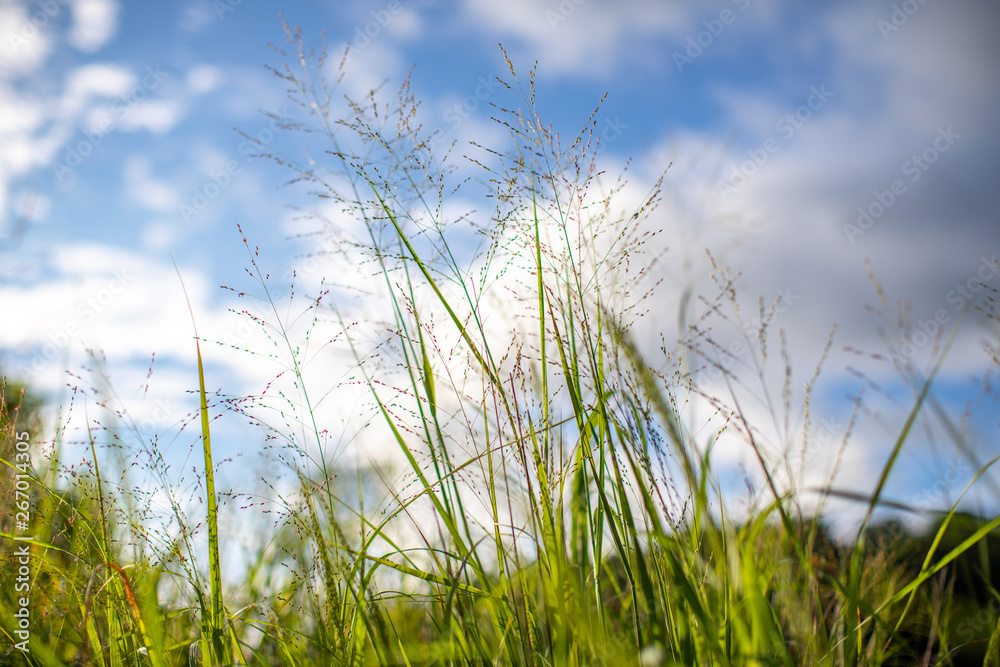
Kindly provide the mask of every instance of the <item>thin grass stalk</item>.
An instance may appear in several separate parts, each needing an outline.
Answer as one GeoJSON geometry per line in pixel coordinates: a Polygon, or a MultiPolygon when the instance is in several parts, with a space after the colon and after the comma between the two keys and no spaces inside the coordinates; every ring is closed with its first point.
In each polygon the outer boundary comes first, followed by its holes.
{"type": "Polygon", "coordinates": [[[217,499],[215,490],[214,463],[212,455],[207,396],[203,362],[192,304],[186,293],[186,287],[181,279],[181,284],[187,301],[194,329],[198,370],[202,447],[204,455],[208,541],[210,596],[207,610],[202,599],[202,625],[203,629],[201,641],[202,659],[206,667],[231,662],[233,656],[226,651],[226,619],[223,601],[219,544],[217,499]]]}

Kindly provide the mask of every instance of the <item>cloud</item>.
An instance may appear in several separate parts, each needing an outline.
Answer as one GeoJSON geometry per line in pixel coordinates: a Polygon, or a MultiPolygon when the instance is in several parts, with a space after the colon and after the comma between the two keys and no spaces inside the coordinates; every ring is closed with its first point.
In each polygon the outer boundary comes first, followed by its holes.
{"type": "Polygon", "coordinates": [[[131,72],[120,66],[103,63],[96,63],[81,66],[70,71],[66,78],[65,91],[59,102],[58,113],[62,120],[72,120],[97,98],[123,98],[127,96],[136,79],[131,72]]]}
{"type": "Polygon", "coordinates": [[[4,36],[0,41],[0,81],[14,76],[28,73],[37,70],[45,61],[51,51],[51,41],[48,35],[49,16],[44,12],[38,12],[38,19],[34,20],[22,4],[13,2],[0,3],[0,35],[4,36]]]}
{"type": "MultiPolygon", "coordinates": [[[[147,364],[154,352],[158,358],[189,364],[194,361],[190,313],[176,272],[171,262],[144,253],[98,243],[80,242],[49,245],[42,254],[21,253],[22,260],[9,253],[0,254],[0,265],[17,271],[0,283],[0,301],[19,318],[0,327],[0,346],[17,361],[5,364],[5,372],[24,375],[40,391],[54,391],[65,383],[64,369],[74,369],[87,361],[87,350],[106,351],[111,369],[147,364]]],[[[238,328],[229,307],[239,307],[238,303],[218,303],[217,293],[204,270],[181,266],[182,275],[201,334],[209,340],[223,340],[238,328]]],[[[242,377],[257,380],[269,373],[271,369],[246,366],[231,351],[213,352],[213,361],[242,377]]]]}
{"type": "Polygon", "coordinates": [[[148,158],[136,155],[129,158],[124,167],[124,173],[125,189],[131,198],[146,208],[161,213],[174,212],[177,208],[179,197],[174,187],[164,181],[151,177],[152,167],[148,158]]]}
{"type": "Polygon", "coordinates": [[[622,59],[637,51],[637,43],[685,29],[693,12],[675,3],[664,3],[653,0],[631,0],[624,2],[593,0],[568,0],[540,3],[530,0],[515,0],[500,3],[489,0],[466,0],[463,7],[467,29],[486,33],[506,44],[511,39],[518,43],[511,50],[538,61],[541,73],[607,78],[622,65],[622,59]]]}
{"type": "MultiPolygon", "coordinates": [[[[406,63],[400,50],[393,45],[391,39],[383,38],[372,40],[362,48],[351,46],[346,64],[345,74],[340,84],[345,94],[355,100],[361,100],[373,90],[377,89],[385,82],[398,80],[399,74],[405,70],[406,63]]],[[[332,74],[339,68],[342,52],[327,61],[327,71],[332,74]]]]}
{"type": "Polygon", "coordinates": [[[386,29],[394,38],[413,41],[424,36],[426,31],[426,26],[419,12],[412,8],[406,7],[387,25],[386,29]]]}
{"type": "MultiPolygon", "coordinates": [[[[947,301],[950,291],[972,279],[982,261],[1000,250],[995,204],[978,185],[1000,147],[996,137],[996,87],[983,84],[994,79],[997,49],[988,29],[981,2],[963,2],[956,8],[927,5],[886,42],[876,24],[889,10],[856,2],[838,7],[813,26],[819,41],[833,45],[822,67],[809,79],[800,75],[712,85],[712,93],[724,113],[723,127],[739,129],[739,138],[712,181],[715,190],[702,205],[706,211],[719,206],[756,215],[767,221],[729,260],[743,272],[742,289],[751,308],[756,296],[791,286],[801,298],[781,323],[800,340],[822,340],[832,324],[839,324],[839,342],[878,352],[882,347],[874,318],[862,306],[878,300],[865,272],[865,259],[870,259],[891,300],[910,301],[915,326],[944,308],[951,325],[959,319],[954,304],[947,301]],[[826,86],[834,96],[794,125],[780,124],[804,102],[811,89],[826,86]],[[859,207],[866,209],[874,202],[877,219],[861,236],[844,234],[847,226],[857,224],[859,207]],[[895,201],[881,214],[876,197],[895,201]],[[888,193],[895,180],[906,190],[901,195],[888,193]],[[732,192],[719,193],[719,184],[737,185],[732,192]],[[932,161],[915,170],[914,158],[932,161]]],[[[977,326],[969,321],[949,363],[949,374],[982,368],[977,326]]],[[[687,151],[697,153],[711,150],[710,136],[688,133],[687,151]]],[[[931,353],[934,345],[920,346],[920,360],[931,353]]],[[[849,362],[848,356],[838,355],[831,369],[849,362]]]]}
{"type": "Polygon", "coordinates": [[[68,43],[75,48],[86,53],[92,53],[98,50],[114,37],[117,25],[118,4],[113,0],[75,0],[72,5],[73,23],[68,38],[68,43]]]}
{"type": "Polygon", "coordinates": [[[211,10],[211,5],[206,2],[197,2],[186,4],[182,10],[179,25],[180,29],[187,32],[199,32],[205,28],[219,17],[211,10]]]}
{"type": "Polygon", "coordinates": [[[135,105],[127,116],[123,118],[121,126],[124,131],[133,131],[145,129],[158,134],[164,134],[173,128],[182,116],[181,106],[177,102],[169,101],[152,100],[142,102],[135,105]]]}
{"type": "Polygon", "coordinates": [[[188,71],[187,78],[187,86],[195,95],[213,91],[223,83],[223,73],[221,69],[215,66],[204,64],[199,64],[188,71]]]}
{"type": "Polygon", "coordinates": [[[159,220],[146,224],[143,229],[142,236],[143,245],[149,250],[156,252],[164,250],[174,245],[178,240],[181,237],[175,220],[168,219],[163,220],[159,220]]]}
{"type": "MultiPolygon", "coordinates": [[[[9,209],[12,191],[16,195],[18,179],[58,161],[81,163],[110,132],[144,130],[162,134],[173,128],[183,114],[183,99],[148,98],[170,76],[152,65],[135,74],[122,65],[106,62],[94,62],[38,73],[32,72],[49,56],[50,34],[85,49],[95,49],[113,34],[117,4],[102,1],[73,3],[74,22],[69,36],[55,34],[61,24],[58,13],[68,7],[61,3],[49,3],[30,16],[14,4],[0,5],[0,28],[9,27],[9,39],[0,43],[0,142],[6,147],[0,158],[0,229],[6,229],[16,212],[9,209]],[[78,148],[78,155],[69,155],[78,148]]],[[[55,174],[60,188],[71,187],[73,168],[67,176],[65,165],[55,174]]],[[[165,88],[160,94],[167,95],[172,91],[165,88]]]]}
{"type": "MultiPolygon", "coordinates": [[[[707,105],[685,107],[679,130],[649,148],[660,164],[646,171],[633,165],[632,183],[622,191],[629,208],[641,200],[669,160],[665,196],[652,223],[660,226],[672,249],[649,280],[668,279],[638,327],[654,349],[657,334],[675,332],[681,291],[690,284],[711,296],[705,248],[744,274],[737,289],[745,318],[756,315],[759,294],[771,302],[779,290],[795,297],[774,325],[787,330],[796,387],[812,372],[833,323],[841,328],[826,372],[831,384],[857,385],[843,367],[861,363],[843,345],[881,352],[878,328],[894,323],[865,312],[863,304],[878,302],[864,269],[864,258],[871,258],[893,301],[910,298],[915,326],[945,307],[952,323],[958,319],[947,294],[977,276],[982,254],[1000,253],[989,176],[996,172],[996,87],[992,85],[998,55],[986,15],[929,3],[885,41],[876,24],[889,10],[861,3],[841,3],[812,17],[803,37],[786,39],[795,26],[775,26],[763,0],[712,48],[712,59],[685,73],[684,85],[709,91],[707,105]],[[900,175],[902,165],[950,124],[962,137],[853,245],[842,228],[900,175]],[[805,101],[812,86],[825,85],[836,95],[787,139],[775,124],[805,101]],[[781,142],[726,201],[714,187],[777,135],[781,142]],[[720,137],[737,130],[736,144],[715,169],[720,137]],[[729,66],[752,68],[733,76],[729,66]]],[[[190,363],[192,350],[186,310],[174,308],[176,278],[161,252],[191,233],[208,234],[208,227],[179,227],[176,207],[234,159],[246,170],[225,194],[254,225],[274,201],[262,178],[235,148],[242,140],[206,124],[194,129],[222,147],[198,149],[199,139],[183,140],[184,165],[171,164],[170,145],[151,144],[161,157],[117,158],[110,185],[92,196],[127,206],[136,201],[148,217],[136,221],[145,249],[134,253],[100,244],[74,244],[45,239],[53,250],[33,267],[8,254],[0,263],[4,285],[0,294],[13,312],[27,313],[24,332],[0,326],[0,346],[29,364],[51,344],[56,352],[46,365],[60,370],[64,352],[72,363],[85,361],[84,345],[107,348],[111,363],[139,374],[152,351],[190,363]],[[119,264],[137,278],[119,293],[110,282],[119,264]],[[57,345],[74,321],[81,331],[69,345],[57,345]]],[[[499,3],[467,0],[459,18],[477,42],[503,41],[518,66],[537,57],[545,77],[611,79],[636,68],[671,68],[669,55],[729,1],[699,11],[643,0],[615,4],[604,0],[499,3]]],[[[0,43],[0,211],[16,213],[24,196],[16,180],[81,142],[145,74],[108,61],[38,74],[54,46],[68,41],[51,20],[22,43],[0,43]]],[[[177,84],[130,106],[118,129],[164,133],[176,127],[192,98],[201,94],[212,123],[222,115],[255,136],[271,129],[257,109],[281,109],[281,85],[257,68],[188,62],[177,84]]],[[[227,389],[246,394],[284,369],[233,355],[231,346],[271,349],[225,308],[243,309],[247,300],[217,298],[208,274],[196,270],[188,282],[202,334],[223,342],[215,362],[240,379],[227,389]]],[[[388,78],[390,96],[410,60],[409,42],[440,27],[415,9],[406,9],[356,47],[343,89],[357,99],[388,78]]],[[[453,157],[465,177],[466,139],[490,146],[504,145],[503,129],[488,120],[492,91],[473,75],[440,84],[449,90],[418,110],[420,124],[461,139],[453,157]]],[[[80,49],[98,49],[114,36],[114,3],[75,3],[72,42],[80,49]],[[81,27],[85,4],[91,6],[90,38],[81,27]]],[[[306,290],[317,290],[324,275],[353,297],[362,286],[357,264],[337,265],[325,257],[302,258],[296,265],[306,290]]],[[[948,379],[983,368],[975,323],[960,338],[941,377],[948,379]]],[[[867,425],[847,454],[851,467],[873,469],[884,450],[885,436],[867,425]]],[[[317,356],[307,372],[325,390],[345,372],[341,361],[317,356]]],[[[335,423],[341,398],[351,406],[362,400],[355,384],[344,383],[321,410],[325,423],[335,423]]],[[[28,15],[20,4],[0,4],[0,24],[23,36],[28,15]]],[[[644,91],[632,92],[633,126],[659,134],[667,118],[643,119],[644,91]]],[[[214,18],[203,3],[187,5],[181,28],[201,31],[214,18]]],[[[447,220],[473,209],[491,211],[488,203],[457,196],[442,207],[447,220]]],[[[892,368],[865,362],[864,370],[877,381],[896,380],[892,368]]],[[[337,206],[317,205],[332,222],[356,226],[337,206]]],[[[771,416],[759,403],[746,404],[755,423],[768,423],[771,416]]],[[[727,465],[747,458],[723,442],[718,451],[727,465]]],[[[205,264],[232,262],[232,253],[204,253],[205,264]]],[[[200,222],[225,218],[231,209],[219,203],[200,222]]],[[[780,388],[783,369],[777,364],[764,375],[780,388]]],[[[604,153],[599,168],[616,173],[616,158],[604,153]]],[[[920,363],[932,354],[933,343],[916,345],[920,363]]],[[[841,406],[830,398],[813,403],[817,412],[841,406]]],[[[754,380],[749,351],[737,363],[754,380]]],[[[740,332],[715,331],[728,345],[740,332]]],[[[41,383],[47,389],[63,385],[61,376],[41,383]]],[[[776,331],[771,339],[772,360],[778,356],[776,331]]],[[[64,202],[54,197],[55,212],[64,214],[64,202]]],[[[419,86],[438,84],[418,75],[419,86]]],[[[340,60],[331,48],[330,68],[340,60]]]]}

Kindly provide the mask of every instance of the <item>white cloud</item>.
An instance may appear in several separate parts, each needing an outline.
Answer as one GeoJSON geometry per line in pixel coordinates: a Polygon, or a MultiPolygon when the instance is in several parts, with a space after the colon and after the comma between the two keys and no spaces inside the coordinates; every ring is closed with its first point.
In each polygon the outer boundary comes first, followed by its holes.
{"type": "MultiPolygon", "coordinates": [[[[835,103],[817,113],[728,203],[719,203],[709,162],[679,159],[666,178],[670,196],[656,213],[674,250],[661,266],[673,289],[694,279],[705,293],[711,292],[702,248],[709,247],[746,273],[740,291],[743,306],[756,315],[756,296],[790,288],[799,298],[776,325],[787,330],[798,386],[817,359],[830,324],[839,322],[842,331],[827,371],[837,381],[850,357],[839,352],[845,340],[876,352],[881,344],[861,304],[876,301],[858,252],[845,242],[841,226],[844,218],[916,148],[920,148],[928,126],[961,120],[961,132],[982,132],[990,87],[983,85],[991,61],[962,48],[963,25],[916,21],[893,38],[893,49],[858,48],[857,26],[870,25],[876,41],[875,11],[853,8],[851,17],[829,23],[834,47],[831,62],[835,103]],[[718,251],[744,237],[746,215],[732,225],[724,217],[751,210],[771,220],[755,237],[729,255],[718,251]]],[[[28,355],[66,334],[66,325],[90,316],[87,300],[110,292],[109,281],[119,263],[137,278],[89,320],[71,346],[59,346],[50,366],[57,367],[65,351],[72,362],[82,362],[84,343],[110,350],[114,363],[133,363],[154,351],[191,361],[189,321],[172,269],[166,262],[101,246],[57,246],[34,275],[34,287],[0,287],[0,295],[13,311],[27,313],[24,332],[0,323],[0,347],[26,350],[28,355]]],[[[635,58],[652,35],[676,35],[680,44],[703,17],[648,1],[619,4],[590,0],[550,24],[546,11],[559,11],[557,2],[540,5],[523,0],[507,4],[470,1],[465,8],[476,31],[514,38],[512,52],[537,54],[547,74],[602,75],[620,71],[625,58],[635,58]]],[[[68,139],[81,140],[75,126],[81,116],[91,128],[111,99],[127,95],[136,77],[114,64],[92,64],[70,71],[64,95],[30,98],[0,87],[0,134],[6,147],[0,162],[0,211],[3,207],[7,180],[46,163],[68,139]]],[[[866,251],[897,285],[932,277],[941,286],[949,272],[972,275],[979,259],[966,266],[962,253],[970,247],[946,224],[917,235],[872,233],[864,238],[866,251]]],[[[247,381],[235,393],[278,371],[234,353],[226,345],[256,346],[257,333],[243,334],[242,321],[212,303],[208,277],[196,272],[187,279],[202,334],[225,342],[215,360],[247,381]]],[[[125,164],[125,191],[157,216],[143,228],[142,240],[154,257],[183,234],[176,220],[178,197],[189,195],[156,176],[148,158],[134,158],[125,164]]],[[[387,78],[395,80],[406,65],[391,36],[411,38],[425,30],[416,14],[403,13],[385,28],[386,34],[356,52],[345,86],[357,98],[387,78]]],[[[787,90],[716,88],[716,99],[736,126],[752,137],[772,135],[775,121],[786,112],[787,90]]],[[[257,109],[280,106],[281,93],[259,71],[225,70],[235,80],[220,97],[240,124],[251,114],[250,131],[268,126],[257,109]]],[[[450,127],[461,138],[496,146],[503,131],[490,121],[487,100],[455,128],[444,114],[462,97],[422,107],[424,128],[450,127]]],[[[121,128],[166,132],[178,122],[182,104],[149,99],[133,107],[121,128]]],[[[51,49],[46,27],[15,52],[0,42],[0,76],[39,67],[51,49]]],[[[669,332],[676,321],[679,291],[658,292],[646,332],[669,332]]],[[[204,63],[190,68],[183,82],[194,95],[216,90],[224,81],[219,68],[204,63]]],[[[980,368],[974,330],[961,340],[947,373],[980,368]]],[[[866,432],[848,454],[851,468],[872,469],[878,453],[870,443],[880,441],[866,432]]],[[[229,192],[248,208],[267,196],[258,179],[242,176],[229,192]]],[[[341,361],[321,357],[310,365],[310,379],[325,384],[343,372],[341,361]]],[[[321,275],[338,278],[337,266],[303,260],[298,265],[307,287],[315,287],[321,275]]],[[[681,134],[681,156],[715,152],[710,136],[681,134]]],[[[641,200],[656,174],[642,172],[623,193],[631,203],[641,200]]],[[[199,182],[234,156],[205,151],[199,182]]],[[[94,19],[90,38],[74,37],[96,49],[114,33],[113,11],[102,38],[94,19]]],[[[25,12],[9,4],[0,6],[0,25],[20,26],[25,12]]],[[[911,288],[917,308],[932,309],[945,295],[911,288]]],[[[357,265],[342,267],[342,282],[359,288],[357,265]]],[[[354,384],[335,394],[351,405],[362,400],[354,384]]],[[[767,423],[771,415],[757,404],[749,408],[756,423],[767,423]]],[[[322,416],[332,422],[339,407],[331,397],[322,416]]],[[[666,157],[678,146],[666,141],[652,151],[666,157]]],[[[477,207],[450,201],[445,214],[477,207]]],[[[479,82],[471,80],[454,88],[470,95],[479,82]]],[[[744,161],[747,145],[734,151],[733,163],[744,161]]],[[[61,376],[42,385],[51,389],[64,383],[61,376]]],[[[612,157],[602,156],[601,163],[614,173],[612,157]]],[[[15,276],[5,257],[4,277],[15,276]]],[[[240,139],[224,140],[231,153],[240,139]]],[[[340,223],[335,206],[326,215],[340,223]]],[[[929,5],[919,19],[932,18],[929,5]]]]}
{"type": "MultiPolygon", "coordinates": [[[[9,184],[15,177],[52,165],[55,160],[70,165],[81,160],[72,150],[79,148],[79,153],[85,156],[111,132],[145,130],[161,134],[173,128],[182,116],[184,105],[179,101],[167,98],[144,99],[160,82],[163,77],[159,69],[148,68],[141,75],[144,88],[136,88],[137,76],[123,67],[108,63],[96,62],[69,69],[64,75],[62,89],[52,93],[40,86],[21,87],[0,81],[0,140],[6,147],[0,157],[0,221],[13,215],[3,204],[8,201],[9,184]]],[[[74,171],[64,169],[56,174],[58,187],[70,187],[74,171]]],[[[153,196],[152,201],[163,200],[153,196]]]]}
{"type": "Polygon", "coordinates": [[[122,97],[126,95],[135,81],[134,75],[123,67],[101,63],[96,63],[82,66],[71,71],[67,78],[66,87],[68,95],[72,97],[78,96],[97,95],[108,97],[122,97]]]}
{"type": "Polygon", "coordinates": [[[92,53],[98,50],[114,36],[117,24],[118,4],[113,0],[75,0],[72,5],[73,24],[67,39],[70,45],[87,53],[92,53]]]}
{"type": "Polygon", "coordinates": [[[418,11],[411,7],[405,7],[399,14],[395,15],[386,27],[386,31],[395,38],[409,40],[418,39],[424,35],[426,27],[418,11]]]}
{"type": "Polygon", "coordinates": [[[929,4],[896,32],[883,39],[877,25],[878,20],[887,20],[892,9],[880,5],[861,3],[849,5],[834,13],[828,27],[830,37],[836,45],[842,89],[874,107],[876,113],[895,121],[897,128],[909,133],[918,132],[943,122],[959,123],[959,117],[983,118],[997,87],[986,84],[995,76],[996,50],[992,17],[986,3],[964,1],[948,5],[929,4]],[[858,41],[858,26],[868,27],[862,49],[858,41]]]}
{"type": "MultiPolygon", "coordinates": [[[[195,351],[191,342],[190,316],[177,274],[170,262],[127,250],[94,243],[78,243],[52,246],[33,260],[35,277],[27,276],[23,282],[0,284],[0,300],[20,317],[0,322],[0,347],[22,353],[22,363],[8,371],[27,375],[34,385],[43,390],[54,390],[66,382],[60,370],[86,362],[86,349],[105,350],[113,366],[147,363],[152,354],[191,363],[195,351]]],[[[233,326],[225,305],[213,306],[215,292],[204,272],[182,267],[182,274],[202,335],[221,338],[233,326]]],[[[12,256],[3,256],[0,265],[17,265],[12,256]]]]}
{"type": "Polygon", "coordinates": [[[186,32],[200,32],[217,18],[216,14],[210,11],[211,7],[210,3],[200,2],[187,4],[183,9],[179,23],[179,27],[186,32]]]}
{"type": "Polygon", "coordinates": [[[488,0],[467,0],[464,5],[469,29],[487,32],[503,41],[511,37],[527,45],[509,52],[521,51],[539,62],[540,71],[550,74],[564,74],[606,77],[616,70],[623,55],[633,50],[636,41],[685,29],[693,11],[674,3],[664,3],[653,0],[632,0],[624,2],[594,0],[538,3],[534,0],[514,0],[503,2],[488,0]]]}
{"type": "Polygon", "coordinates": [[[176,221],[166,220],[159,220],[147,224],[143,229],[142,237],[144,246],[148,249],[154,251],[161,251],[172,246],[180,237],[176,221]]]}
{"type": "Polygon", "coordinates": [[[50,19],[44,11],[38,12],[38,19],[34,20],[22,4],[14,2],[0,3],[0,35],[5,35],[0,41],[0,80],[11,76],[35,71],[44,63],[51,50],[51,42],[48,34],[50,19]]]}
{"type": "Polygon", "coordinates": [[[57,115],[63,120],[72,120],[92,103],[94,98],[125,98],[135,82],[135,76],[123,67],[102,63],[95,63],[82,66],[73,70],[67,75],[65,92],[60,100],[57,115]]]}
{"type": "MultiPolygon", "coordinates": [[[[355,100],[359,100],[385,82],[396,80],[400,72],[404,71],[406,64],[400,51],[392,46],[389,39],[376,39],[362,48],[351,47],[346,66],[346,73],[341,85],[345,94],[355,100]]],[[[328,71],[332,73],[340,66],[342,51],[327,61],[328,71]]]]}
{"type": "MultiPolygon", "coordinates": [[[[23,97],[11,91],[9,96],[4,94],[4,86],[0,82],[0,142],[4,147],[0,157],[0,191],[4,187],[3,175],[13,176],[23,174],[34,168],[48,163],[54,153],[56,147],[53,142],[55,130],[36,137],[42,128],[49,110],[42,101],[23,97]]],[[[0,205],[0,218],[3,210],[0,205]]]]}
{"type": "Polygon", "coordinates": [[[190,69],[187,75],[187,85],[192,92],[198,94],[209,92],[217,88],[223,82],[223,74],[221,69],[215,66],[204,64],[200,64],[190,69]]]}
{"type": "Polygon", "coordinates": [[[134,200],[149,209],[162,213],[176,210],[179,198],[175,189],[165,181],[155,179],[152,175],[152,166],[147,158],[143,156],[132,156],[127,161],[124,167],[124,173],[125,189],[134,200]]]}
{"type": "Polygon", "coordinates": [[[159,134],[164,134],[174,127],[182,115],[180,105],[172,101],[151,100],[139,103],[132,107],[128,115],[123,118],[121,126],[124,131],[133,131],[143,129],[159,134]]]}
{"type": "Polygon", "coordinates": [[[44,106],[40,101],[19,99],[16,93],[0,83],[0,136],[4,136],[19,133],[31,132],[37,129],[42,123],[44,119],[44,106]]]}

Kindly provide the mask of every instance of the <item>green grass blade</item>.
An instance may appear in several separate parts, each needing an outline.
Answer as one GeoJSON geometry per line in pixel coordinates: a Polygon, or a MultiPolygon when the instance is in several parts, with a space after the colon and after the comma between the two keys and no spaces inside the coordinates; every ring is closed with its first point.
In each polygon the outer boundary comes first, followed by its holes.
{"type": "MultiPolygon", "coordinates": [[[[215,490],[214,467],[211,445],[210,424],[203,362],[193,309],[182,279],[181,283],[191,316],[195,338],[198,372],[200,408],[200,419],[204,460],[208,541],[210,592],[208,618],[203,620],[207,634],[203,639],[203,659],[207,664],[212,665],[230,662],[231,658],[226,652],[226,620],[223,600],[219,543],[217,498],[215,490]]],[[[174,264],[180,279],[180,271],[174,264]]]]}

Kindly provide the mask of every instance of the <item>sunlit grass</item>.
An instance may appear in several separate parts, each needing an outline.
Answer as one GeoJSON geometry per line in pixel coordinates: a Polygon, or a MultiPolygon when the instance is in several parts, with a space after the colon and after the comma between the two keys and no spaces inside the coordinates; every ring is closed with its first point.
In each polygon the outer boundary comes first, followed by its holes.
{"type": "MultiPolygon", "coordinates": [[[[668,357],[683,360],[669,373],[649,358],[633,329],[656,288],[647,271],[656,257],[646,223],[661,199],[658,182],[634,210],[618,211],[624,176],[603,190],[592,114],[580,134],[566,145],[536,114],[534,73],[523,88],[512,67],[506,88],[517,108],[493,107],[511,136],[511,149],[477,147],[494,162],[474,161],[496,204],[490,215],[446,216],[457,187],[452,151],[423,130],[408,82],[384,103],[380,92],[348,103],[342,117],[321,73],[341,71],[306,53],[297,32],[288,34],[293,67],[277,69],[306,120],[283,119],[283,127],[329,140],[321,165],[268,156],[290,167],[352,230],[319,229],[338,238],[330,272],[344,271],[344,280],[300,285],[308,305],[300,317],[288,318],[247,239],[250,268],[267,315],[252,317],[273,349],[247,351],[251,363],[265,358],[282,366],[280,381],[259,396],[209,398],[203,361],[211,352],[195,334],[201,476],[192,495],[205,510],[197,517],[171,494],[172,529],[151,528],[129,487],[127,471],[108,472],[89,431],[90,467],[64,473],[57,458],[32,460],[32,631],[29,655],[8,650],[3,659],[37,664],[478,665],[872,665],[1000,663],[992,555],[1000,519],[966,525],[953,506],[906,560],[896,551],[903,542],[869,525],[950,346],[945,343],[930,374],[914,381],[915,400],[874,490],[859,500],[868,508],[852,544],[832,541],[818,509],[808,514],[780,479],[733,387],[739,380],[719,364],[728,396],[711,396],[694,384],[695,364],[719,361],[703,318],[668,357]],[[239,572],[223,571],[228,547],[222,519],[241,510],[220,507],[209,425],[222,409],[248,416],[291,474],[273,476],[269,502],[281,515],[239,572]],[[713,406],[753,453],[765,486],[747,519],[728,517],[710,455],[720,433],[692,433],[681,407],[694,399],[713,406]],[[343,465],[322,420],[343,392],[365,392],[368,412],[349,447],[390,446],[398,455],[383,466],[343,465]],[[318,385],[308,366],[337,349],[349,367],[336,387],[318,385]],[[348,297],[366,279],[369,304],[360,311],[348,297]],[[964,577],[980,592],[960,599],[952,593],[964,577]],[[988,614],[961,625],[971,608],[988,614]]],[[[762,303],[753,361],[764,390],[770,316],[762,303]]],[[[715,264],[719,296],[705,311],[737,306],[733,276],[715,264]]],[[[4,460],[12,471],[19,412],[3,408],[4,460]]],[[[786,371],[781,401],[769,401],[773,420],[785,419],[791,394],[786,371]]],[[[5,614],[1,626],[14,645],[16,624],[5,614]]],[[[5,579],[4,600],[13,609],[17,590],[5,579]]],[[[997,459],[978,464],[975,483],[997,459]]],[[[784,332],[779,332],[782,361],[788,366],[784,332]]],[[[129,438],[107,425],[120,447],[129,438]]],[[[805,391],[807,405],[823,360],[805,391]]],[[[849,497],[827,486],[821,496],[849,497]]]]}

